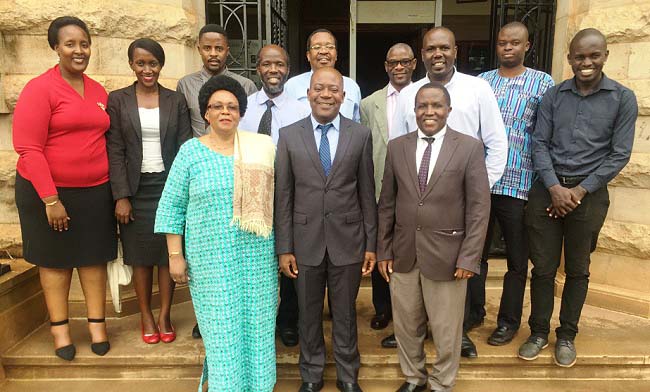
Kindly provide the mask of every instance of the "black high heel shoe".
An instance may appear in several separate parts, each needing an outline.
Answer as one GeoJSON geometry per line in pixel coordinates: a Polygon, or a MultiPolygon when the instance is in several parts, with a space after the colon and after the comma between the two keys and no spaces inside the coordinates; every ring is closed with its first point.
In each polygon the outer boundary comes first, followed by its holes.
{"type": "MultiPolygon", "coordinates": [[[[91,343],[91,348],[92,352],[96,354],[96,355],[103,356],[108,353],[110,349],[110,345],[109,341],[103,341],[105,342],[91,343]]],[[[87,318],[89,319],[87,319],[89,323],[105,323],[105,318],[97,319],[87,318]]]]}
{"type": "MultiPolygon", "coordinates": [[[[67,361],[71,361],[75,358],[76,352],[76,348],[73,343],[69,345],[55,349],[55,355],[58,357],[67,361]]],[[[65,325],[69,323],[69,318],[61,321],[55,322],[50,322],[50,326],[58,326],[65,325]]]]}

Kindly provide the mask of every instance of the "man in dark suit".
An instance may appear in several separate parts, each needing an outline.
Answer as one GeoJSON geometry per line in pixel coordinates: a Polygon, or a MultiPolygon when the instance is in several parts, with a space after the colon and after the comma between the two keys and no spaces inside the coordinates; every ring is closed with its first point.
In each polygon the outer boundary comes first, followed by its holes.
{"type": "Polygon", "coordinates": [[[393,312],[393,319],[401,368],[407,380],[397,392],[425,391],[427,379],[433,391],[451,391],[454,385],[459,363],[467,279],[479,272],[479,264],[486,233],[490,209],[490,191],[482,142],[447,127],[445,122],[451,110],[449,93],[441,83],[431,82],[421,87],[416,94],[415,103],[417,131],[399,137],[389,142],[379,206],[378,247],[379,271],[390,284],[393,312]],[[437,359],[430,374],[426,371],[424,345],[428,317],[437,353],[437,359]]]}
{"type": "Polygon", "coordinates": [[[371,134],[369,129],[340,115],[339,110],[345,95],[341,73],[332,68],[327,67],[316,70],[311,78],[308,96],[312,112],[310,116],[280,130],[276,163],[275,239],[280,268],[285,275],[296,280],[299,309],[300,371],[303,382],[299,392],[321,391],[326,357],[322,321],[322,314],[326,284],[329,292],[333,328],[332,339],[337,371],[337,387],[340,391],[351,392],[362,391],[357,383],[360,359],[357,343],[356,312],[356,300],[361,278],[371,273],[375,265],[376,227],[377,215],[373,171],[371,134]]]}

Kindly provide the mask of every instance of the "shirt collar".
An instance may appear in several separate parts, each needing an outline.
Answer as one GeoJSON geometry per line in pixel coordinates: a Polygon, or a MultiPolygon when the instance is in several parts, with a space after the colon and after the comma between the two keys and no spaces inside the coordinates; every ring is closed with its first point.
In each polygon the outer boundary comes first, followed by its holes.
{"type": "MultiPolygon", "coordinates": [[[[603,73],[602,77],[598,85],[592,94],[597,92],[602,89],[607,90],[616,90],[616,86],[614,82],[603,73]]],[[[570,90],[579,95],[581,94],[578,92],[575,80],[575,75],[574,77],[565,81],[560,88],[560,91],[565,91],[570,90]]]]}
{"type": "MultiPolygon", "coordinates": [[[[340,114],[336,114],[338,115],[330,122],[333,126],[333,130],[339,131],[340,129],[340,114]]],[[[313,117],[313,114],[310,114],[310,118],[312,123],[313,131],[317,131],[317,129],[318,125],[322,125],[313,117]]],[[[319,133],[321,131],[319,130],[318,130],[319,133]]],[[[326,124],[321,124],[324,125],[326,124]]]]}
{"type": "Polygon", "coordinates": [[[270,99],[272,99],[274,106],[278,107],[278,109],[282,108],[287,101],[288,97],[285,90],[278,96],[274,98],[269,98],[263,88],[256,94],[255,101],[260,106],[264,105],[270,99]]]}
{"type": "Polygon", "coordinates": [[[399,95],[399,91],[396,90],[394,86],[390,83],[388,83],[387,93],[387,97],[390,97],[395,94],[398,95],[399,95]]]}
{"type": "MultiPolygon", "coordinates": [[[[202,77],[205,81],[209,80],[212,76],[216,76],[211,73],[203,66],[201,69],[200,73],[202,77]]],[[[223,67],[225,68],[218,74],[216,75],[222,75],[227,73],[228,69],[227,67],[223,67]]]]}
{"type": "MultiPolygon", "coordinates": [[[[449,82],[444,85],[446,87],[453,84],[455,80],[456,80],[459,73],[456,68],[457,67],[453,66],[454,73],[453,73],[452,77],[449,82]]],[[[431,81],[429,78],[428,72],[424,77],[427,81],[427,83],[431,81]]]]}
{"type": "MultiPolygon", "coordinates": [[[[447,126],[445,123],[445,125],[439,132],[432,136],[436,140],[441,140],[445,135],[447,130],[447,126]]],[[[430,136],[425,135],[418,127],[417,134],[418,132],[418,139],[421,139],[430,136]]]]}

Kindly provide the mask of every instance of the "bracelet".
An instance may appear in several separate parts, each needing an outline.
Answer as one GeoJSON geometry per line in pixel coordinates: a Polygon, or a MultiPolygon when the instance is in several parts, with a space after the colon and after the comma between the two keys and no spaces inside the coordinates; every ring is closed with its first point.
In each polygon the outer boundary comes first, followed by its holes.
{"type": "Polygon", "coordinates": [[[179,251],[175,252],[169,252],[169,258],[170,258],[176,255],[181,255],[181,252],[179,251]]]}
{"type": "Polygon", "coordinates": [[[56,205],[59,201],[58,199],[51,202],[47,203],[44,204],[47,206],[52,206],[56,205]]]}

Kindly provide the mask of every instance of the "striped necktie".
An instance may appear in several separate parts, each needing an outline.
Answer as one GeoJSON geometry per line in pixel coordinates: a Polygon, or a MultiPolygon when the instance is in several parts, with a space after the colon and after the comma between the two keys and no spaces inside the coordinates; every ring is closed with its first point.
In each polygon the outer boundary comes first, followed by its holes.
{"type": "Polygon", "coordinates": [[[327,135],[328,131],[333,127],[332,123],[324,125],[318,125],[317,128],[321,130],[321,135],[319,151],[320,160],[326,177],[328,176],[331,168],[331,160],[329,140],[328,141],[327,135]]]}

